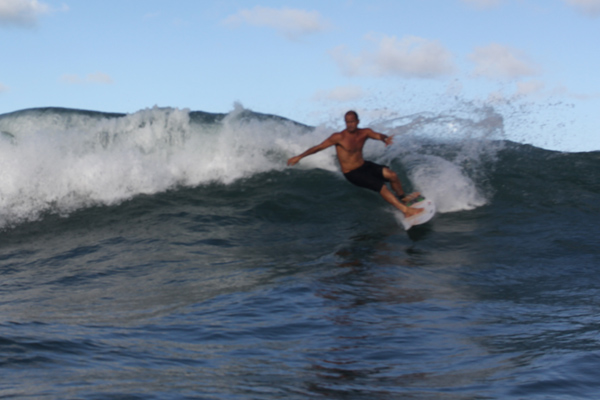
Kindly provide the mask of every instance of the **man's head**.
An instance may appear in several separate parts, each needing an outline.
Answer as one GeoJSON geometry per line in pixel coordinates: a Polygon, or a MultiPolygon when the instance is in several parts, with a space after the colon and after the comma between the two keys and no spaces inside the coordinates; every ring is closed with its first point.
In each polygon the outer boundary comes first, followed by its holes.
{"type": "Polygon", "coordinates": [[[353,132],[357,129],[359,122],[358,114],[355,111],[351,110],[352,111],[348,111],[345,115],[346,130],[351,133],[353,132]]]}

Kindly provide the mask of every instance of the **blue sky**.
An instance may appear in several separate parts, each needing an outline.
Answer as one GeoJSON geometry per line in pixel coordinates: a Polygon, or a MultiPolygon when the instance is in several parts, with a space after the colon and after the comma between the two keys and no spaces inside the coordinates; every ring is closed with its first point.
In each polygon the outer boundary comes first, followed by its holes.
{"type": "Polygon", "coordinates": [[[0,114],[33,107],[56,106],[112,112],[133,112],[153,106],[185,108],[214,112],[231,112],[236,101],[255,111],[279,115],[312,125],[340,123],[342,112],[350,107],[361,111],[363,125],[384,116],[399,116],[419,112],[450,112],[467,104],[493,107],[504,116],[508,138],[554,149],[573,151],[600,150],[600,48],[600,0],[329,0],[325,1],[141,0],[0,0],[0,114]]]}

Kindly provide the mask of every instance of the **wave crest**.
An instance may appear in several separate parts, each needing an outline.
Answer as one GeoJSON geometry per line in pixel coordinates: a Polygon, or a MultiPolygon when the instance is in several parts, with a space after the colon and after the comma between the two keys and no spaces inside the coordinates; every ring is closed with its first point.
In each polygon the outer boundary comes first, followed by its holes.
{"type": "MultiPolygon", "coordinates": [[[[54,108],[24,110],[0,116],[0,228],[39,218],[45,213],[68,214],[79,209],[96,205],[115,205],[141,194],[151,195],[180,187],[192,187],[215,183],[227,185],[240,179],[271,171],[282,172],[286,167],[286,159],[322,141],[335,130],[325,126],[309,127],[281,117],[256,113],[237,105],[229,114],[215,114],[185,109],[161,108],[156,107],[129,114],[122,114],[54,108]]],[[[414,187],[435,200],[441,212],[467,210],[489,203],[493,190],[487,182],[503,144],[491,139],[502,131],[502,120],[489,113],[482,113],[482,117],[417,115],[385,121],[372,126],[379,131],[396,135],[396,144],[386,147],[371,140],[365,148],[365,158],[389,165],[408,177],[414,187]]],[[[295,169],[322,169],[340,175],[334,151],[328,150],[304,159],[295,169]]]]}

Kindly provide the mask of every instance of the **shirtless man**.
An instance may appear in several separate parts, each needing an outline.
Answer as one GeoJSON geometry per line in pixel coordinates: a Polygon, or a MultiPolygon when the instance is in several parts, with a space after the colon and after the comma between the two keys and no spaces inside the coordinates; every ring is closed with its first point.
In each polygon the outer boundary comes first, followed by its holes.
{"type": "Polygon", "coordinates": [[[408,196],[405,195],[397,174],[387,167],[364,160],[362,152],[366,140],[370,138],[383,141],[386,146],[392,144],[392,137],[375,132],[368,128],[358,128],[359,120],[356,111],[348,111],[345,115],[346,130],[333,134],[321,144],[311,147],[303,153],[289,159],[287,163],[290,167],[295,165],[303,158],[335,145],[337,156],[343,173],[347,180],[354,184],[377,192],[387,201],[402,212],[407,218],[423,211],[423,209],[408,207],[402,201],[407,202],[419,195],[415,193],[408,196]],[[398,196],[397,198],[388,188],[385,182],[390,182],[391,186],[398,196]]]}

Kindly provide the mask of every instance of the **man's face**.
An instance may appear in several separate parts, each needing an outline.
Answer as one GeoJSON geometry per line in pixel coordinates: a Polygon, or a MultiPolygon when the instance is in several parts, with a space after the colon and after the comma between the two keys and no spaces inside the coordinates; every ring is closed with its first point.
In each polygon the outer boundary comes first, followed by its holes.
{"type": "Polygon", "coordinates": [[[351,133],[353,133],[357,129],[359,121],[358,120],[353,113],[345,115],[346,130],[351,133]]]}

